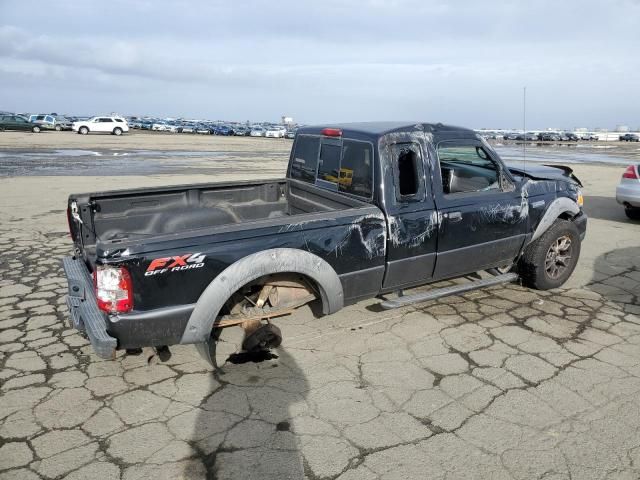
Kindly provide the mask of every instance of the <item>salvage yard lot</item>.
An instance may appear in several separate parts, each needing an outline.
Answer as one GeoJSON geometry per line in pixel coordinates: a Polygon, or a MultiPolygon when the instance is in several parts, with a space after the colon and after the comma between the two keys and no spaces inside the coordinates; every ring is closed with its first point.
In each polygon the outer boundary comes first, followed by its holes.
{"type": "MultiPolygon", "coordinates": [[[[612,196],[623,168],[581,165],[574,168],[585,184],[585,205],[590,221],[580,264],[566,288],[544,293],[512,285],[477,291],[395,311],[380,311],[377,299],[353,305],[330,317],[315,318],[310,308],[277,322],[285,339],[274,360],[236,365],[214,376],[192,346],[174,347],[169,362],[149,361],[150,352],[104,361],[95,356],[84,338],[66,326],[65,283],[59,261],[71,248],[64,211],[66,194],[79,191],[211,181],[207,175],[161,175],[114,177],[0,177],[0,478],[140,479],[144,478],[341,479],[506,478],[529,479],[600,478],[631,479],[640,477],[640,224],[628,221],[612,196]]],[[[259,152],[287,151],[290,144],[280,140],[206,138],[191,149],[229,149],[255,149],[255,168],[226,174],[216,179],[262,178],[265,164],[259,152]]],[[[113,148],[114,137],[56,136],[56,148],[113,148]]],[[[154,136],[141,134],[126,137],[127,148],[154,148],[154,136]]],[[[27,134],[2,135],[2,148],[23,148],[27,134]]],[[[185,150],[190,145],[168,145],[164,135],[160,149],[185,150]]],[[[280,164],[268,155],[269,169],[280,164]]],[[[280,166],[284,175],[286,153],[280,166]]]]}

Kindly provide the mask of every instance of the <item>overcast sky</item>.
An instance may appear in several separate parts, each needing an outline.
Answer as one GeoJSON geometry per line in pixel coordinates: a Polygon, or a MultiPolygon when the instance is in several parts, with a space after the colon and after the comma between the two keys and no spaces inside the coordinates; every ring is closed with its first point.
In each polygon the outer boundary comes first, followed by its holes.
{"type": "Polygon", "coordinates": [[[640,127],[640,0],[566,1],[367,1],[184,1],[0,0],[0,110],[88,114],[112,112],[234,120],[275,120],[285,113],[304,123],[369,120],[412,120],[439,121],[477,128],[522,127],[522,87],[527,85],[527,125],[533,128],[613,127],[618,124],[640,127]]]}

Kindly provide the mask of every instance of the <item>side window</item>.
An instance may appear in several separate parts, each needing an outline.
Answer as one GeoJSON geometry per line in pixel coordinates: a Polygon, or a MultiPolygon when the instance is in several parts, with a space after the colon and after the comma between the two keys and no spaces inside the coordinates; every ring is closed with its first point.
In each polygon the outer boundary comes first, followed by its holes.
{"type": "Polygon", "coordinates": [[[51,116],[46,116],[45,119],[45,121],[52,123],[54,122],[54,118],[51,116]]]}
{"type": "Polygon", "coordinates": [[[118,118],[116,118],[115,121],[118,122],[123,123],[123,120],[118,118]]]}
{"type": "Polygon", "coordinates": [[[104,123],[111,123],[112,121],[112,119],[110,118],[103,117],[99,119],[99,122],[104,123]]]}
{"type": "Polygon", "coordinates": [[[400,201],[412,201],[421,200],[424,195],[423,181],[423,165],[420,147],[418,144],[408,143],[404,144],[396,144],[391,147],[393,161],[396,190],[396,198],[400,201]]]}
{"type": "Polygon", "coordinates": [[[293,158],[290,173],[291,178],[297,179],[311,183],[315,182],[320,144],[320,138],[316,136],[304,135],[298,135],[295,141],[294,151],[292,157],[293,158]]]}
{"type": "Polygon", "coordinates": [[[342,154],[342,159],[339,172],[338,189],[339,191],[367,198],[371,198],[372,194],[373,172],[373,149],[370,143],[344,139],[343,143],[342,154]]]}
{"type": "Polygon", "coordinates": [[[442,187],[444,195],[500,190],[499,167],[481,145],[457,145],[453,142],[441,142],[437,147],[442,179],[442,187]]]}
{"type": "Polygon", "coordinates": [[[339,175],[341,151],[340,143],[336,144],[321,142],[320,156],[317,179],[337,184],[339,180],[339,175]]]}

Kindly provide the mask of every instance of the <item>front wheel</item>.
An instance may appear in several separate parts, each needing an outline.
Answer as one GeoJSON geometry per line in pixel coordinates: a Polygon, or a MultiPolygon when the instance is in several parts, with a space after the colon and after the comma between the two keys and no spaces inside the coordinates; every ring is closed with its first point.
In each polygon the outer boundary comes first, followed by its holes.
{"type": "Polygon", "coordinates": [[[78,131],[79,134],[86,135],[88,134],[89,130],[88,128],[83,126],[84,127],[80,127],[80,129],[78,131]]]}
{"type": "Polygon", "coordinates": [[[640,220],[640,208],[629,207],[625,207],[625,213],[628,218],[632,220],[640,220]]]}
{"type": "Polygon", "coordinates": [[[113,133],[114,135],[119,136],[123,133],[122,129],[118,127],[116,127],[115,129],[114,127],[113,133]]]}
{"type": "Polygon", "coordinates": [[[39,133],[41,130],[42,129],[38,126],[33,126],[32,128],[32,132],[35,133],[39,133]]]}
{"type": "Polygon", "coordinates": [[[61,131],[62,129],[63,128],[59,125],[56,125],[55,128],[56,131],[61,131]]]}
{"type": "Polygon", "coordinates": [[[576,266],[579,257],[581,246],[580,236],[577,228],[573,222],[565,220],[558,219],[547,231],[536,240],[527,246],[518,266],[519,273],[526,286],[541,290],[546,290],[560,287],[568,280],[576,266]]]}

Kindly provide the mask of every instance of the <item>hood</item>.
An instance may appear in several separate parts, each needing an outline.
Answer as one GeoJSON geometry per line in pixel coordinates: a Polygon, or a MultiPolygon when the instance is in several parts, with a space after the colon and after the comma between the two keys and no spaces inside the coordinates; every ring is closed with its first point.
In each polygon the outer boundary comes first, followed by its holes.
{"type": "Polygon", "coordinates": [[[507,162],[507,167],[512,174],[519,176],[524,176],[536,180],[560,180],[574,183],[582,187],[583,186],[579,179],[573,174],[573,170],[569,167],[562,165],[555,165],[537,164],[531,162],[524,167],[522,162],[507,162]]]}

